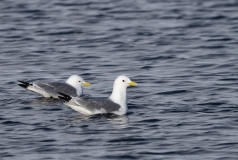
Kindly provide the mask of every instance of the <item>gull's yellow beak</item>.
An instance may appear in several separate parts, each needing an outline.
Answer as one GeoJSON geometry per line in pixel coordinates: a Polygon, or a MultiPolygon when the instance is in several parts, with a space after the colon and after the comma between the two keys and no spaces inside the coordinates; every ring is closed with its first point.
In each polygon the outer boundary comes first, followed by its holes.
{"type": "Polygon", "coordinates": [[[91,86],[91,84],[90,83],[85,81],[84,83],[83,81],[83,86],[91,86]]]}
{"type": "Polygon", "coordinates": [[[132,81],[128,83],[130,87],[131,86],[138,86],[138,84],[136,82],[132,81]]]}

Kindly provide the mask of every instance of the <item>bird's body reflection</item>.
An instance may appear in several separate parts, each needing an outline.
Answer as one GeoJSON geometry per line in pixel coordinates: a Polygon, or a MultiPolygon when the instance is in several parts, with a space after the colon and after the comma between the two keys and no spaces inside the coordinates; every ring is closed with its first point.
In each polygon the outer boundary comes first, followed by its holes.
{"type": "Polygon", "coordinates": [[[129,119],[127,115],[117,116],[119,115],[111,114],[102,114],[90,115],[90,116],[79,114],[81,115],[77,115],[72,117],[65,121],[67,121],[67,122],[72,124],[79,123],[83,121],[93,122],[106,121],[110,121],[112,123],[120,126],[123,127],[127,126],[129,119]]]}

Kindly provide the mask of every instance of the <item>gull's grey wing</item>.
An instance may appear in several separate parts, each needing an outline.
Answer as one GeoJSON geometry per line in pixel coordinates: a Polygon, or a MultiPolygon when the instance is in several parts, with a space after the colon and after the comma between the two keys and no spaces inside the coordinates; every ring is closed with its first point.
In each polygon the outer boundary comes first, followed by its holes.
{"type": "Polygon", "coordinates": [[[64,93],[71,96],[76,97],[78,96],[75,88],[70,85],[66,83],[56,82],[50,82],[46,83],[38,82],[37,83],[33,83],[37,86],[42,89],[49,94],[54,97],[58,98],[59,95],[58,92],[64,93]]]}
{"type": "Polygon", "coordinates": [[[75,103],[80,106],[88,110],[94,112],[92,111],[104,109],[107,113],[111,113],[115,111],[118,111],[120,109],[120,105],[117,104],[113,102],[109,99],[91,99],[79,98],[75,98],[73,99],[74,103],[75,103]]]}

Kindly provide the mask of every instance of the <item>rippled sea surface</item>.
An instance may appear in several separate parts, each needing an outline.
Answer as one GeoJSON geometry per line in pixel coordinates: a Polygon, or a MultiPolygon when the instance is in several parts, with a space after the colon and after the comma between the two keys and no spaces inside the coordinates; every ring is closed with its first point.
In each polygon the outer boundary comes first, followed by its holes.
{"type": "Polygon", "coordinates": [[[69,159],[100,160],[111,159],[176,160],[195,160],[205,159],[214,160],[237,159],[238,155],[238,11],[238,0],[209,0],[205,1],[195,0],[181,0],[177,1],[169,0],[130,0],[54,0],[50,1],[38,0],[1,0],[0,5],[0,136],[0,159],[26,159],[33,160],[48,159],[61,160],[69,159]],[[60,101],[45,98],[19,87],[15,81],[20,80],[37,80],[64,81],[72,74],[79,74],[93,85],[84,89],[85,93],[95,97],[108,97],[112,90],[113,81],[117,76],[125,74],[138,83],[139,87],[127,88],[129,113],[125,116],[105,115],[83,116],[66,106],[60,101]]]}

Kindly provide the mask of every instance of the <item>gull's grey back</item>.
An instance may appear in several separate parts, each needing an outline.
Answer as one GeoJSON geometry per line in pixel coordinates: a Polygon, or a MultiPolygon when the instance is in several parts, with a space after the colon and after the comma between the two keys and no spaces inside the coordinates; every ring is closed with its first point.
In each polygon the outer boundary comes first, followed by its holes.
{"type": "Polygon", "coordinates": [[[54,97],[58,97],[59,96],[58,92],[60,92],[71,96],[76,97],[78,96],[75,88],[70,85],[66,83],[56,82],[46,82],[48,83],[40,82],[36,82],[38,83],[34,83],[38,86],[43,89],[48,93],[54,97]]]}

